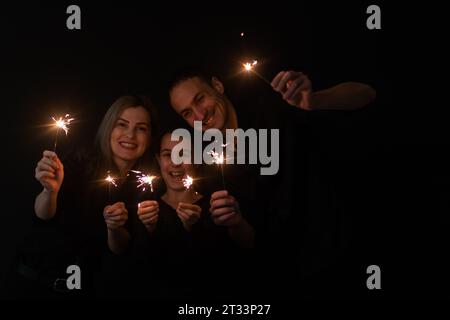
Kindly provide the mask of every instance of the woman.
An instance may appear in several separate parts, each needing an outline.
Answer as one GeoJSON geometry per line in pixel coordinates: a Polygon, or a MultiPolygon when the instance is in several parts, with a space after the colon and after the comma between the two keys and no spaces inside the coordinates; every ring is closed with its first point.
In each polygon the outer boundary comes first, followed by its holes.
{"type": "Polygon", "coordinates": [[[123,96],[116,100],[106,113],[99,128],[93,149],[89,151],[77,151],[62,162],[54,152],[44,151],[42,159],[37,164],[35,176],[43,188],[35,200],[34,227],[21,251],[15,281],[23,284],[17,289],[19,297],[28,292],[28,297],[66,298],[74,295],[83,297],[92,294],[94,275],[100,271],[101,257],[108,247],[113,253],[119,253],[125,250],[123,245],[130,236],[124,227],[128,219],[129,210],[132,210],[137,191],[135,181],[128,174],[131,169],[139,170],[143,159],[147,164],[151,160],[150,143],[155,127],[155,110],[148,98],[137,96],[123,96]],[[67,290],[66,281],[68,277],[66,270],[69,265],[78,265],[81,269],[81,290],[67,290]],[[107,186],[105,179],[107,173],[116,179],[115,186],[107,186]]]}

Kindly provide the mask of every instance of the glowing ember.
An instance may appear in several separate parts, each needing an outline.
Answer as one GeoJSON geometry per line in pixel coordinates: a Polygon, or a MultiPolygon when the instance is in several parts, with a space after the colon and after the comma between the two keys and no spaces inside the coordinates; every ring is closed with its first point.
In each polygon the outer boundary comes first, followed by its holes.
{"type": "Polygon", "coordinates": [[[151,192],[153,192],[153,187],[152,183],[156,176],[148,175],[150,174],[145,174],[139,171],[132,170],[132,172],[136,173],[139,184],[137,187],[138,188],[142,187],[142,191],[145,191],[147,187],[150,187],[151,192]]]}
{"type": "Polygon", "coordinates": [[[251,71],[256,64],[258,63],[257,60],[253,60],[253,62],[249,62],[243,63],[244,70],[247,71],[251,71]]]}
{"type": "Polygon", "coordinates": [[[106,181],[111,184],[115,186],[116,188],[117,186],[117,185],[114,178],[112,177],[108,174],[109,175],[105,178],[105,182],[106,181]]]}
{"type": "Polygon", "coordinates": [[[66,114],[64,118],[62,117],[60,117],[57,121],[53,116],[52,119],[53,119],[55,123],[54,125],[59,129],[57,130],[61,129],[65,131],[66,135],[67,135],[69,128],[68,130],[68,125],[70,125],[70,122],[74,120],[74,118],[68,118],[71,116],[68,114],[66,114]]]}
{"type": "Polygon", "coordinates": [[[188,175],[187,174],[186,178],[182,179],[183,183],[183,184],[187,191],[192,185],[193,183],[193,178],[188,175]]]}

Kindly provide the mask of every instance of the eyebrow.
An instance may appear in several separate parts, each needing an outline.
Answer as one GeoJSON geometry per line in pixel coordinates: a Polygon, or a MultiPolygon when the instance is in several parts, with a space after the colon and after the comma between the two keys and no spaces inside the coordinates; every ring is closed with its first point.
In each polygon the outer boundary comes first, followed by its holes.
{"type": "Polygon", "coordinates": [[[169,149],[165,148],[165,149],[160,150],[160,153],[167,152],[171,152],[171,149],[169,149]]]}
{"type": "Polygon", "coordinates": [[[198,100],[199,95],[203,94],[203,90],[202,92],[201,90],[197,92],[194,97],[193,100],[194,101],[198,100]]]}
{"type": "MultiPolygon", "coordinates": [[[[138,122],[135,124],[140,125],[144,125],[148,126],[150,125],[146,122],[138,122]]],[[[121,118],[119,117],[117,121],[121,120],[122,121],[127,122],[125,123],[129,123],[131,122],[123,118],[121,118]]]]}

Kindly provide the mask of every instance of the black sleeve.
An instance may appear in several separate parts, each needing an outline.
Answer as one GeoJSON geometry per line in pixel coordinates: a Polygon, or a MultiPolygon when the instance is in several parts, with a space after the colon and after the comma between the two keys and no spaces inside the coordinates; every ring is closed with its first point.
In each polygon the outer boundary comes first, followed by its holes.
{"type": "Polygon", "coordinates": [[[40,219],[33,211],[32,218],[32,227],[43,228],[56,225],[66,218],[67,218],[68,212],[75,209],[77,205],[81,205],[81,194],[87,186],[83,185],[86,172],[84,169],[89,161],[87,150],[79,150],[77,151],[72,151],[61,159],[64,167],[64,179],[58,194],[57,203],[57,207],[55,215],[53,218],[46,220],[40,219]]]}

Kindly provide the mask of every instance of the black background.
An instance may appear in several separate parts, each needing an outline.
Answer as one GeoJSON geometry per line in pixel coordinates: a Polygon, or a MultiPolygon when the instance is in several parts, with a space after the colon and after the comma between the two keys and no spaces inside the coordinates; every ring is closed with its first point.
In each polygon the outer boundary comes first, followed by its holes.
{"type": "Polygon", "coordinates": [[[202,62],[214,67],[228,82],[239,81],[239,61],[256,56],[261,63],[259,71],[269,79],[281,70],[301,70],[310,76],[315,90],[346,81],[358,81],[370,84],[377,90],[377,102],[358,113],[351,113],[334,122],[336,126],[322,133],[329,137],[328,151],[337,157],[334,171],[341,180],[343,200],[354,220],[350,251],[356,262],[355,272],[360,272],[362,291],[365,297],[390,297],[445,296],[445,232],[448,228],[448,164],[446,152],[448,129],[443,105],[434,94],[440,90],[437,79],[428,76],[441,52],[432,48],[428,30],[432,25],[424,20],[434,8],[407,6],[397,9],[379,2],[382,12],[382,30],[367,30],[366,25],[368,3],[307,3],[239,4],[211,3],[195,5],[126,3],[121,5],[81,3],[82,29],[77,31],[66,29],[66,7],[72,3],[61,3],[54,5],[32,3],[1,8],[3,145],[2,231],[0,237],[1,277],[4,277],[16,247],[30,226],[30,216],[39,185],[34,179],[34,169],[43,149],[52,147],[54,134],[42,125],[49,124],[51,115],[69,112],[77,118],[67,138],[61,136],[59,151],[91,138],[104,113],[117,96],[129,93],[149,93],[161,108],[160,113],[169,121],[178,121],[167,105],[164,83],[170,71],[187,62],[202,62]],[[365,266],[376,264],[382,268],[382,289],[379,293],[365,290],[365,266]],[[339,131],[339,141],[333,138],[334,129],[339,131]],[[425,49],[433,58],[420,54],[425,49]]]}

